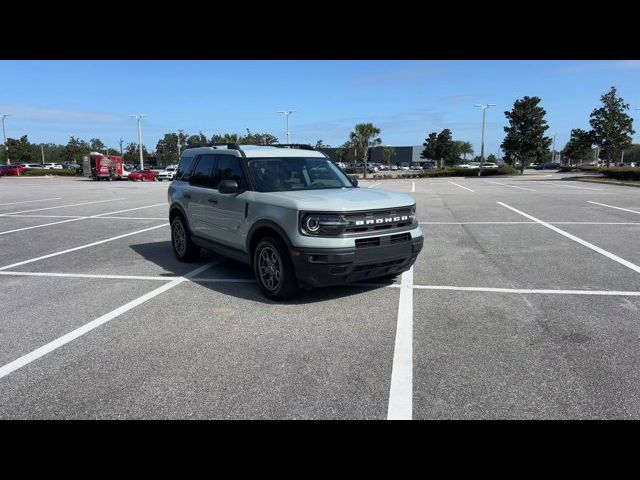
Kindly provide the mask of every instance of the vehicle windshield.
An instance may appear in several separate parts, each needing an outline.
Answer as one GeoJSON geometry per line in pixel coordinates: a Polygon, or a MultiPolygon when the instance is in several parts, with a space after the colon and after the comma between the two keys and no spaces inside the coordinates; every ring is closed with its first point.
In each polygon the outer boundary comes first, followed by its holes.
{"type": "Polygon", "coordinates": [[[320,189],[355,188],[347,176],[332,162],[327,158],[288,158],[264,158],[252,159],[248,161],[249,171],[255,183],[256,191],[263,192],[288,191],[320,189]]]}

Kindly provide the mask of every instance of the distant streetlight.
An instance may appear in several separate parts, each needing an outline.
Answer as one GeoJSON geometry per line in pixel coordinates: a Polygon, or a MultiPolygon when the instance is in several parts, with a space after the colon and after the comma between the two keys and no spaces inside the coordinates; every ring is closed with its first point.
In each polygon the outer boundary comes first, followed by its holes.
{"type": "Polygon", "coordinates": [[[11,115],[9,114],[3,114],[2,117],[2,124],[3,130],[4,144],[6,156],[7,164],[10,165],[9,152],[8,148],[7,141],[5,126],[5,118],[11,115]]]}
{"type": "Polygon", "coordinates": [[[139,150],[140,170],[144,170],[143,157],[142,147],[141,132],[141,119],[147,115],[139,114],[131,114],[133,115],[129,115],[129,116],[137,119],[138,126],[139,148],[139,150]]]}
{"type": "Polygon", "coordinates": [[[276,113],[281,113],[285,115],[286,119],[286,130],[287,140],[287,144],[290,144],[290,140],[289,121],[289,115],[295,112],[295,110],[287,110],[285,111],[279,111],[276,113]]]}
{"type": "Polygon", "coordinates": [[[478,172],[478,176],[482,176],[482,169],[484,161],[484,146],[485,132],[486,114],[486,110],[491,107],[495,107],[497,104],[476,104],[473,106],[477,107],[482,108],[483,112],[482,134],[481,147],[481,156],[480,167],[478,172]]]}
{"type": "Polygon", "coordinates": [[[555,163],[555,151],[556,133],[554,133],[553,136],[552,153],[551,163],[555,163]]]}

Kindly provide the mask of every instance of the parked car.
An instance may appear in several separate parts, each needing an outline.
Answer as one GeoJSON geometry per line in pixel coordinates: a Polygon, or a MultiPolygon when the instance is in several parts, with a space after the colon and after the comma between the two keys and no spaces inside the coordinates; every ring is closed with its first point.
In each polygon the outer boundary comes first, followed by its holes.
{"type": "Polygon", "coordinates": [[[81,166],[75,163],[63,163],[62,166],[65,169],[72,169],[76,170],[79,168],[81,168],[81,166]]]}
{"type": "Polygon", "coordinates": [[[41,168],[50,169],[63,169],[63,167],[61,164],[53,163],[43,163],[41,167],[41,168]]]}
{"type": "Polygon", "coordinates": [[[390,168],[391,171],[396,171],[400,168],[396,165],[391,165],[390,168]]]}
{"type": "Polygon", "coordinates": [[[138,171],[130,172],[127,178],[133,181],[158,181],[158,175],[150,170],[142,170],[138,171]]]}
{"type": "Polygon", "coordinates": [[[17,176],[22,174],[26,169],[21,165],[16,164],[14,165],[0,165],[0,176],[17,176]]]}
{"type": "Polygon", "coordinates": [[[20,165],[26,169],[39,169],[43,168],[41,164],[22,164],[20,165]]]}
{"type": "Polygon", "coordinates": [[[171,181],[174,177],[177,169],[177,167],[173,166],[169,166],[162,170],[157,173],[157,180],[160,181],[167,180],[171,181]]]}

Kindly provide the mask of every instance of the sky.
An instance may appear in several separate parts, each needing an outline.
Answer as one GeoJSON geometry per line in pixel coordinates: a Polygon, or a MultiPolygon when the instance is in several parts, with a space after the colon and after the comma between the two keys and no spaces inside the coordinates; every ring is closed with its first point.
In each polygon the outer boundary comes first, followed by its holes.
{"type": "MultiPolygon", "coordinates": [[[[356,123],[369,122],[380,128],[382,143],[398,146],[422,144],[429,132],[451,129],[455,140],[470,141],[479,155],[481,139],[482,110],[473,106],[477,103],[496,103],[496,107],[487,110],[485,153],[501,156],[500,144],[504,136],[505,110],[510,110],[515,100],[526,95],[540,97],[547,112],[548,134],[557,133],[556,148],[561,149],[568,140],[572,128],[588,128],[589,113],[600,105],[600,98],[612,85],[630,106],[634,123],[640,120],[640,60],[605,61],[394,61],[298,61],[294,60],[276,61],[0,61],[0,114],[11,114],[6,119],[7,137],[16,138],[26,134],[32,143],[66,143],[71,135],[84,139],[99,138],[110,147],[119,149],[119,140],[137,143],[137,122],[130,114],[145,113],[142,123],[142,142],[151,152],[163,134],[181,129],[190,134],[201,132],[208,136],[226,133],[266,132],[276,135],[283,144],[286,140],[285,117],[277,111],[296,110],[290,117],[291,143],[315,143],[319,139],[332,146],[341,146],[356,123]]],[[[633,142],[640,142],[640,128],[633,142]]]]}

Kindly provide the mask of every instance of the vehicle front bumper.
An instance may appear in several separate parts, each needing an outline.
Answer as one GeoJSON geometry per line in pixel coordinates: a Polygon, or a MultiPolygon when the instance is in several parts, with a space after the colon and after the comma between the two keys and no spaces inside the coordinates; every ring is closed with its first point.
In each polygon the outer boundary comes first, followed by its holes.
{"type": "Polygon", "coordinates": [[[409,240],[397,243],[382,243],[377,246],[369,246],[331,249],[323,248],[316,249],[291,247],[290,251],[297,278],[301,284],[319,287],[335,285],[366,280],[384,276],[398,274],[408,270],[414,263],[423,246],[424,237],[420,235],[409,240]]]}

